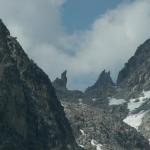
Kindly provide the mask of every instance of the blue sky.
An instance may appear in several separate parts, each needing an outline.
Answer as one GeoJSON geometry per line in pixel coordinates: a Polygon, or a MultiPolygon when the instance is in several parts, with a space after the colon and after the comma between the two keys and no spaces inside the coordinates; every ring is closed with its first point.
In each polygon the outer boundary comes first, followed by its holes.
{"type": "Polygon", "coordinates": [[[97,17],[103,14],[107,11],[116,7],[117,7],[118,4],[124,0],[69,0],[63,5],[62,10],[62,18],[63,24],[65,27],[65,28],[67,31],[72,33],[72,32],[80,30],[85,30],[90,27],[97,17]]]}
{"type": "Polygon", "coordinates": [[[95,82],[101,72],[105,69],[106,71],[110,70],[113,81],[117,78],[118,73],[127,61],[135,52],[138,46],[150,37],[150,0],[75,0],[12,0],[14,1],[6,0],[0,0],[0,16],[9,29],[12,35],[16,37],[26,52],[49,76],[52,81],[61,74],[64,70],[68,70],[68,87],[72,89],[79,89],[83,90],[95,82]]]}

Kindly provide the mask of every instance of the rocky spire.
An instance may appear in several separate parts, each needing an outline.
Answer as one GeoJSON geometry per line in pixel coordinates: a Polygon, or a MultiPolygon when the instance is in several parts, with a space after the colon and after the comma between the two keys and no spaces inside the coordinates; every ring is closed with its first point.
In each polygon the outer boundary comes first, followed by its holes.
{"type": "Polygon", "coordinates": [[[65,90],[67,89],[67,78],[66,74],[67,76],[67,71],[66,70],[61,74],[61,78],[57,78],[53,81],[53,85],[56,89],[65,90]]]}
{"type": "Polygon", "coordinates": [[[88,88],[89,89],[99,89],[110,86],[113,86],[114,84],[112,80],[110,75],[110,71],[106,72],[104,69],[99,76],[97,80],[94,85],[88,88]]]}
{"type": "Polygon", "coordinates": [[[104,69],[99,76],[97,80],[94,85],[91,85],[93,86],[87,88],[85,92],[86,94],[93,96],[91,95],[95,96],[93,95],[99,95],[101,92],[101,96],[102,95],[108,92],[108,90],[110,90],[114,85],[113,81],[112,80],[110,75],[110,71],[106,72],[104,69]]]}
{"type": "Polygon", "coordinates": [[[62,80],[65,87],[66,87],[67,83],[67,75],[66,77],[67,73],[67,70],[65,70],[61,75],[61,80],[62,80]]]}
{"type": "Polygon", "coordinates": [[[98,79],[94,85],[93,87],[98,88],[106,87],[107,86],[111,86],[115,84],[113,82],[110,75],[110,71],[106,72],[104,69],[101,74],[100,74],[98,79]]]}

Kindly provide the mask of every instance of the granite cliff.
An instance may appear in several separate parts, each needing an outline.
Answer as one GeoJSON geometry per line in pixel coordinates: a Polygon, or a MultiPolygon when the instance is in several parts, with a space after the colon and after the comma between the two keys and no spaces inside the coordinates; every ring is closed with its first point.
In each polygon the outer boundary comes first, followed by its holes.
{"type": "Polygon", "coordinates": [[[80,150],[76,143],[69,123],[65,116],[65,114],[61,105],[56,96],[55,91],[48,76],[27,56],[22,48],[15,38],[11,36],[8,30],[0,19],[0,150],[80,150]]]}

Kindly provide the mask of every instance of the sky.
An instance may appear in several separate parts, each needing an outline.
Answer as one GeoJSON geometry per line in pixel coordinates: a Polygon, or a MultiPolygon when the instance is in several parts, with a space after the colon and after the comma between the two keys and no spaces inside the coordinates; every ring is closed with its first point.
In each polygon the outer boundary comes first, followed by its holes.
{"type": "Polygon", "coordinates": [[[116,7],[119,3],[123,1],[124,0],[68,0],[63,6],[61,9],[62,15],[62,22],[66,31],[70,33],[72,33],[76,30],[85,30],[90,29],[91,24],[95,21],[96,18],[102,14],[103,14],[108,10],[116,7]]]}
{"type": "Polygon", "coordinates": [[[118,73],[127,61],[135,52],[138,46],[150,37],[150,0],[112,0],[114,1],[106,0],[41,0],[0,0],[0,17],[10,30],[11,34],[17,38],[26,52],[49,76],[52,81],[61,74],[64,70],[68,70],[68,87],[71,89],[79,89],[83,90],[95,82],[101,72],[105,69],[111,71],[111,75],[114,81],[116,80],[118,73]]]}

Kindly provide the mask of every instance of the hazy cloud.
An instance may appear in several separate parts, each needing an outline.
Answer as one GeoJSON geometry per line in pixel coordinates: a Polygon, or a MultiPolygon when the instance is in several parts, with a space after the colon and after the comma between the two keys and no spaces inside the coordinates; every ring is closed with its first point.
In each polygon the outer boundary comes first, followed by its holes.
{"type": "Polygon", "coordinates": [[[104,15],[98,17],[91,26],[91,29],[84,32],[76,33],[69,35],[64,31],[61,20],[61,8],[65,0],[28,0],[24,1],[20,0],[0,0],[0,13],[3,20],[8,25],[13,35],[17,36],[20,41],[27,52],[49,75],[52,80],[61,73],[65,69],[67,69],[69,74],[70,87],[84,88],[94,82],[100,72],[104,69],[111,70],[113,78],[115,79],[117,74],[120,69],[130,56],[134,54],[136,47],[150,37],[150,32],[149,28],[150,24],[150,0],[137,0],[119,5],[116,9],[107,11],[104,15]]]}
{"type": "Polygon", "coordinates": [[[82,44],[81,49],[78,54],[77,59],[81,60],[82,64],[85,64],[81,70],[85,70],[83,69],[88,63],[89,65],[87,68],[87,72],[96,72],[103,69],[111,70],[113,77],[114,78],[115,78],[119,70],[128,59],[132,55],[133,55],[137,47],[141,44],[148,38],[150,38],[150,32],[149,28],[150,24],[150,1],[148,0],[136,0],[136,1],[128,3],[124,3],[114,10],[109,11],[105,14],[104,15],[99,17],[93,24],[91,30],[89,31],[85,34],[86,38],[86,39],[82,44]]]}

